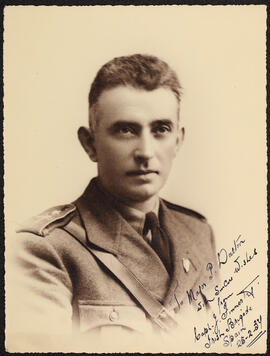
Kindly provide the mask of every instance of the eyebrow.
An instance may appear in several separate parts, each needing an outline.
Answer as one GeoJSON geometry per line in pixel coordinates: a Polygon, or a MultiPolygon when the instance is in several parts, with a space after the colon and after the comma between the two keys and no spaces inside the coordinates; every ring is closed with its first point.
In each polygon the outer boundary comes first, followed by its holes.
{"type": "Polygon", "coordinates": [[[175,126],[175,125],[171,119],[156,119],[158,120],[153,120],[155,121],[151,122],[152,125],[156,124],[172,126],[172,127],[175,126]]]}

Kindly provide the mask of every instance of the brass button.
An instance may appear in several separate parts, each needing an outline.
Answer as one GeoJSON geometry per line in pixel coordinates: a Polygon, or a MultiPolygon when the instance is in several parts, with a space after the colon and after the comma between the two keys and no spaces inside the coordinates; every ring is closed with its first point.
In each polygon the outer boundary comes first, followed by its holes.
{"type": "Polygon", "coordinates": [[[165,319],[167,316],[165,311],[163,310],[160,314],[160,316],[159,314],[160,319],[165,319]]]}
{"type": "Polygon", "coordinates": [[[111,321],[113,322],[118,320],[119,319],[119,315],[117,311],[113,310],[110,314],[109,317],[110,321],[111,321]]]}

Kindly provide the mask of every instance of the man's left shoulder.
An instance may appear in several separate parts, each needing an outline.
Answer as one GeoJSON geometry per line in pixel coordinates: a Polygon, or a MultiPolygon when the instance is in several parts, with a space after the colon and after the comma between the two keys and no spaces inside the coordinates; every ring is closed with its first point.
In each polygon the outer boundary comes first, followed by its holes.
{"type": "Polygon", "coordinates": [[[198,212],[189,208],[178,205],[167,201],[168,200],[162,199],[167,208],[180,217],[188,219],[191,218],[193,221],[193,217],[197,222],[207,223],[207,218],[198,212]]]}
{"type": "Polygon", "coordinates": [[[216,258],[215,237],[212,228],[205,217],[201,214],[194,210],[163,200],[166,207],[173,216],[171,223],[175,225],[170,229],[175,231],[175,236],[179,237],[179,241],[183,247],[194,260],[201,261],[197,264],[203,266],[210,262],[214,265],[216,265],[216,258]]]}

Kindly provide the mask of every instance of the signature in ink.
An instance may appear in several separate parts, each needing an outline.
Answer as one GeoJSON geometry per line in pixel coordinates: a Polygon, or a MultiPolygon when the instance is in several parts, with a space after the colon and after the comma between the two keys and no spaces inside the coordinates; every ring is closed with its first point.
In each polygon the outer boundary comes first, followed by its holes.
{"type": "Polygon", "coordinates": [[[252,296],[254,299],[254,290],[252,285],[259,277],[259,275],[257,275],[252,281],[237,294],[237,296],[243,294],[244,296],[248,296],[248,297],[252,296]]]}
{"type": "Polygon", "coordinates": [[[232,330],[237,326],[244,327],[244,320],[247,315],[252,311],[252,307],[248,305],[246,305],[245,309],[236,317],[231,317],[226,320],[227,323],[226,332],[228,332],[232,330]]]}
{"type": "Polygon", "coordinates": [[[228,314],[228,309],[227,300],[233,296],[233,293],[230,293],[230,294],[226,296],[223,298],[218,297],[217,304],[218,304],[219,314],[221,315],[221,319],[224,320],[227,318],[228,314]]]}

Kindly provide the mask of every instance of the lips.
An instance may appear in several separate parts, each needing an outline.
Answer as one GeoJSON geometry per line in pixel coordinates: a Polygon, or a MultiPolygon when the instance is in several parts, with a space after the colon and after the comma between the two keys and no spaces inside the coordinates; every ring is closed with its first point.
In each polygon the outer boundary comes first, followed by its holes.
{"type": "Polygon", "coordinates": [[[133,171],[128,171],[126,174],[129,176],[145,176],[149,174],[159,174],[159,172],[155,170],[131,170],[133,171]]]}

